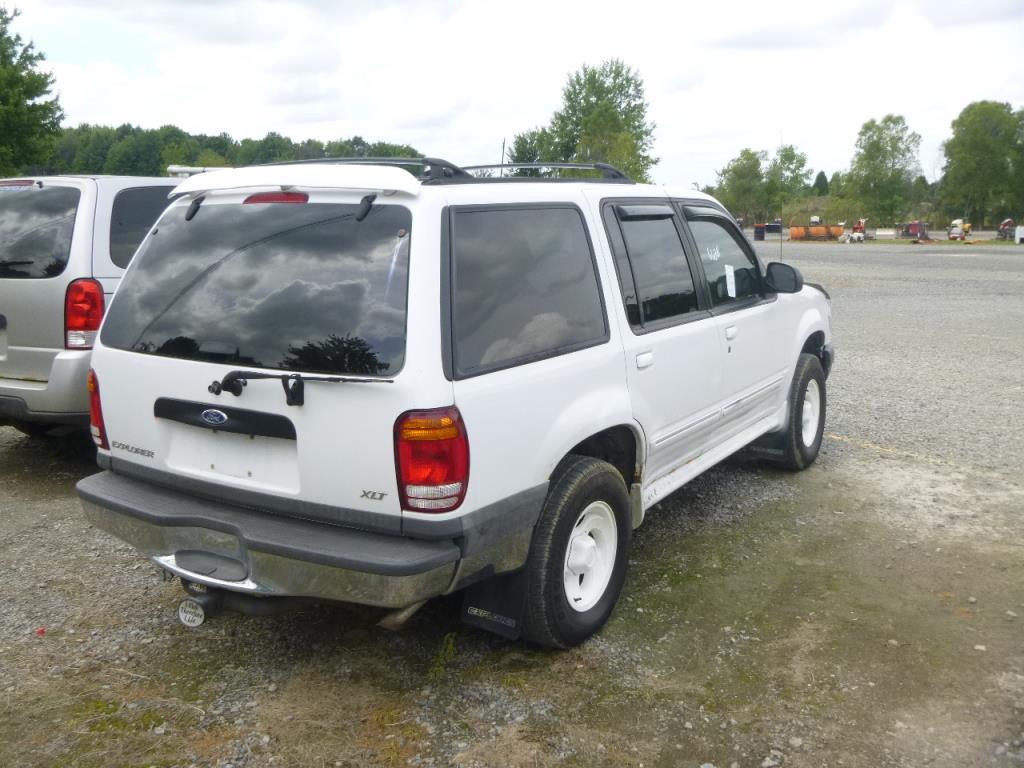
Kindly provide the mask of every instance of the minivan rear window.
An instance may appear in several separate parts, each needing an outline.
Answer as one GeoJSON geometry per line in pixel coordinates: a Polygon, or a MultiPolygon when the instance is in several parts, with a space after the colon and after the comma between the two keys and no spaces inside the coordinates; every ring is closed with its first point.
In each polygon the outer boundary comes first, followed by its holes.
{"type": "Polygon", "coordinates": [[[411,212],[405,206],[376,204],[360,222],[356,217],[366,211],[359,204],[219,203],[208,201],[192,208],[194,215],[186,221],[187,205],[168,209],[139,250],[120,285],[103,326],[101,340],[106,346],[147,354],[241,366],[333,374],[394,375],[404,363],[411,212]]]}
{"type": "Polygon", "coordinates": [[[59,276],[64,270],[70,254],[75,219],[81,194],[78,189],[68,187],[6,184],[0,187],[0,278],[45,278],[59,276]]]}

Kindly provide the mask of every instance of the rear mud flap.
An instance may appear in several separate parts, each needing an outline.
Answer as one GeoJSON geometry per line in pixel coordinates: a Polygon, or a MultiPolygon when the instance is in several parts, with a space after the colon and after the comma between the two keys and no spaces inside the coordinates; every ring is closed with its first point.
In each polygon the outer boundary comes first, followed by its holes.
{"type": "Polygon", "coordinates": [[[510,640],[516,640],[520,636],[522,619],[528,588],[527,568],[522,568],[518,571],[490,578],[472,585],[464,590],[463,604],[461,618],[464,623],[486,630],[510,640]]]}

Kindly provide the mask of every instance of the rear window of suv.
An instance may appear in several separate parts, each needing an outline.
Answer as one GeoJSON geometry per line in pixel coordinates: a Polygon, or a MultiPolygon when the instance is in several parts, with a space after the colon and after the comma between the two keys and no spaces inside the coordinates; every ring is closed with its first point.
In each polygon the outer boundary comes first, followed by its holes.
{"type": "Polygon", "coordinates": [[[168,210],[140,249],[119,288],[102,329],[102,343],[107,346],[147,354],[252,367],[333,374],[392,376],[402,367],[405,355],[407,287],[411,212],[398,205],[374,205],[362,221],[356,220],[360,204],[221,203],[205,202],[187,222],[185,205],[168,210]]]}
{"type": "Polygon", "coordinates": [[[0,278],[45,278],[59,276],[64,270],[70,254],[75,219],[81,195],[78,189],[68,187],[25,185],[6,183],[0,186],[0,278]]]}

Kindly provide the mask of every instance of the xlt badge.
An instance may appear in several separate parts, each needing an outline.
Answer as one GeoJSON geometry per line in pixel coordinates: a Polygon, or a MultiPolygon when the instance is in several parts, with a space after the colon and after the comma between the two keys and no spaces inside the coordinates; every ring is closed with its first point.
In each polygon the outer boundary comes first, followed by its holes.
{"type": "Polygon", "coordinates": [[[362,490],[360,498],[364,498],[372,500],[379,501],[383,499],[387,494],[383,492],[372,491],[366,490],[362,490]]]}

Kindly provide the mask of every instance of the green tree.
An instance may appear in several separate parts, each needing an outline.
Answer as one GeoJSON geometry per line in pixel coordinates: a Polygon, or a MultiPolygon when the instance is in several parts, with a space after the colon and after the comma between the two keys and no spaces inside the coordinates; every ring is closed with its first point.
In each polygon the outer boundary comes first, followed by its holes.
{"type": "Polygon", "coordinates": [[[829,194],[829,183],[824,171],[819,171],[813,183],[812,188],[813,194],[817,196],[825,196],[829,194]]]}
{"type": "Polygon", "coordinates": [[[1014,157],[1018,154],[1021,141],[1021,124],[1010,104],[990,101],[981,101],[967,105],[952,123],[952,136],[943,144],[946,160],[942,185],[942,197],[953,209],[966,216],[978,227],[982,226],[985,216],[989,215],[996,221],[1011,213],[1017,202],[1012,175],[1024,171],[1020,166],[1014,167],[1014,157]]]}
{"type": "Polygon", "coordinates": [[[25,43],[20,36],[11,32],[11,25],[20,13],[0,7],[0,175],[11,175],[23,168],[45,162],[49,157],[60,127],[63,113],[56,97],[50,98],[54,80],[51,74],[39,71],[38,66],[46,57],[35,49],[32,42],[25,43]]]}
{"type": "Polygon", "coordinates": [[[108,152],[102,173],[120,175],[159,176],[165,175],[166,167],[163,163],[162,150],[157,131],[134,129],[134,132],[115,142],[108,152]]]}
{"type": "Polygon", "coordinates": [[[806,154],[797,151],[793,145],[783,145],[778,148],[774,157],[768,164],[764,174],[765,194],[770,216],[780,215],[785,204],[807,194],[809,190],[809,178],[812,171],[806,167],[807,159],[806,154]]]}
{"type": "Polygon", "coordinates": [[[839,171],[835,171],[830,178],[828,183],[829,193],[832,195],[842,195],[845,190],[845,185],[846,175],[839,171]]]}
{"type": "MultiPolygon", "coordinates": [[[[511,145],[506,148],[506,160],[511,163],[534,163],[546,161],[552,162],[557,155],[553,148],[552,136],[547,128],[539,127],[514,136],[511,145]]],[[[543,174],[539,169],[524,168],[512,171],[512,175],[521,176],[539,176],[543,174]]]]}
{"type": "Polygon", "coordinates": [[[768,212],[768,202],[765,185],[765,174],[763,166],[768,160],[767,153],[746,148],[723,169],[717,172],[718,182],[716,186],[716,193],[720,201],[735,215],[748,221],[764,220],[768,212]]]}
{"type": "Polygon", "coordinates": [[[900,217],[905,215],[909,206],[913,180],[919,172],[918,155],[921,139],[920,135],[910,130],[902,116],[888,114],[880,120],[871,119],[862,126],[858,135],[855,154],[846,180],[847,191],[850,196],[860,199],[866,207],[866,214],[880,224],[893,223],[900,217]]]}
{"type": "Polygon", "coordinates": [[[195,165],[201,167],[224,167],[229,165],[228,160],[222,155],[212,149],[207,148],[200,151],[195,160],[195,165]]]}
{"type": "Polygon", "coordinates": [[[548,126],[516,135],[507,153],[509,160],[516,162],[603,162],[615,165],[638,181],[650,181],[649,173],[658,160],[651,155],[655,125],[648,121],[643,82],[638,73],[618,59],[611,59],[596,67],[585,65],[569,77],[563,91],[562,107],[554,113],[548,126]]]}

